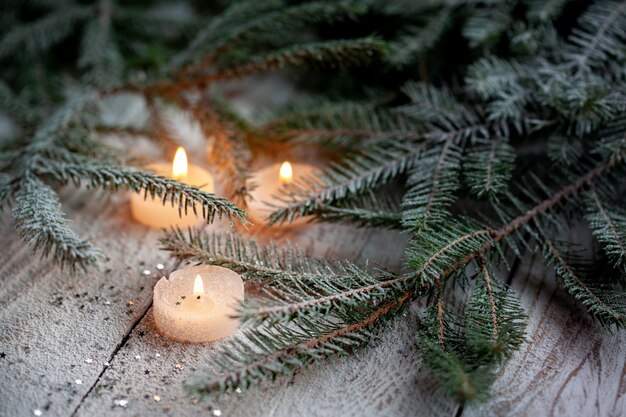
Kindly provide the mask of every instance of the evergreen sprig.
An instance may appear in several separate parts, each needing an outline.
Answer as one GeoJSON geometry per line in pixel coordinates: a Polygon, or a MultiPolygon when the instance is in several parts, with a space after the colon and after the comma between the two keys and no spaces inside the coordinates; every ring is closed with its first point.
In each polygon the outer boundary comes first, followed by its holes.
{"type": "Polygon", "coordinates": [[[79,238],[75,232],[69,228],[61,210],[61,205],[55,192],[48,186],[37,178],[31,177],[22,182],[20,189],[15,196],[15,206],[13,210],[13,216],[15,220],[15,226],[24,240],[35,250],[40,250],[44,256],[50,255],[57,264],[62,267],[68,267],[73,270],[80,268],[85,270],[95,264],[99,256],[99,252],[87,241],[79,238]]]}
{"type": "Polygon", "coordinates": [[[67,227],[57,194],[48,184],[73,184],[109,190],[125,189],[155,197],[184,211],[201,211],[209,222],[220,216],[242,221],[243,211],[225,199],[130,166],[125,157],[103,146],[100,134],[145,135],[171,148],[176,141],[163,114],[166,105],[182,109],[198,122],[210,146],[210,158],[231,196],[243,205],[248,193],[248,168],[259,154],[321,147],[328,160],[318,175],[297,180],[279,191],[271,225],[307,216],[313,221],[348,222],[364,227],[387,227],[410,237],[400,272],[347,260],[314,260],[292,247],[261,243],[233,234],[215,235],[206,230],[168,230],[161,245],[180,261],[224,265],[246,278],[247,298],[237,311],[244,328],[209,357],[215,372],[188,383],[194,395],[213,398],[287,375],[330,355],[347,353],[362,345],[412,301],[421,298],[426,306],[416,332],[422,358],[442,390],[462,403],[485,398],[501,364],[525,342],[525,314],[513,291],[497,277],[513,258],[523,263],[525,251],[542,251],[547,265],[553,265],[558,285],[605,327],[624,328],[623,286],[626,281],[626,224],[623,206],[626,151],[625,3],[621,1],[505,0],[488,2],[440,0],[417,4],[404,1],[237,1],[222,9],[216,5],[186,6],[195,12],[183,17],[159,11],[162,6],[147,0],[130,6],[114,0],[65,5],[26,2],[3,17],[0,57],[5,64],[0,69],[0,107],[18,125],[13,138],[0,146],[0,207],[13,207],[14,221],[24,240],[65,267],[80,269],[93,265],[99,253],[67,227]],[[219,92],[218,84],[289,66],[318,70],[296,78],[308,104],[287,103],[288,112],[267,111],[263,124],[238,114],[219,92]],[[120,126],[102,126],[96,107],[98,99],[129,92],[144,97],[150,109],[151,124],[138,130],[120,126]],[[598,253],[575,253],[570,231],[580,218],[600,245],[598,253]]]}

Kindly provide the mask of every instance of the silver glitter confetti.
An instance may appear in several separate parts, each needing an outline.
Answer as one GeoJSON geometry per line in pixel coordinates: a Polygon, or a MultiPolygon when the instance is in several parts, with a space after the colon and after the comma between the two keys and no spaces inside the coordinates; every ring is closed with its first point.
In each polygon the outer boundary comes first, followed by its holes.
{"type": "Polygon", "coordinates": [[[140,355],[136,355],[135,358],[137,360],[141,359],[141,356],[140,355]]]}
{"type": "Polygon", "coordinates": [[[142,271],[142,275],[147,276],[151,275],[151,271],[147,269],[145,269],[142,271]]]}
{"type": "Polygon", "coordinates": [[[88,358],[89,359],[85,359],[85,363],[90,364],[93,362],[92,359],[88,358]]]}
{"type": "Polygon", "coordinates": [[[33,412],[34,415],[37,416],[42,416],[42,411],[39,409],[35,409],[33,412]]]}
{"type": "Polygon", "coordinates": [[[213,415],[216,416],[221,416],[222,412],[220,411],[222,410],[217,409],[213,410],[213,415]]]}
{"type": "Polygon", "coordinates": [[[114,400],[114,404],[124,408],[127,407],[128,401],[129,400],[122,399],[120,400],[114,400]]]}
{"type": "Polygon", "coordinates": [[[110,363],[108,362],[104,362],[104,366],[107,367],[111,366],[110,365],[110,363]]]}
{"type": "Polygon", "coordinates": [[[158,353],[156,353],[155,357],[156,355],[156,358],[159,358],[161,355],[158,353]]]}
{"type": "Polygon", "coordinates": [[[241,388],[237,388],[235,391],[237,392],[235,393],[241,394],[242,392],[241,388]]]}
{"type": "Polygon", "coordinates": [[[161,399],[159,395],[154,395],[153,399],[155,400],[153,401],[160,402],[161,399]]]}
{"type": "Polygon", "coordinates": [[[104,305],[111,305],[111,301],[107,300],[105,302],[104,300],[104,305]]]}
{"type": "Polygon", "coordinates": [[[164,269],[164,265],[160,263],[156,265],[156,269],[158,270],[162,270],[164,269]]]}
{"type": "Polygon", "coordinates": [[[75,382],[75,384],[80,385],[82,385],[83,381],[80,379],[76,379],[75,382]]]}

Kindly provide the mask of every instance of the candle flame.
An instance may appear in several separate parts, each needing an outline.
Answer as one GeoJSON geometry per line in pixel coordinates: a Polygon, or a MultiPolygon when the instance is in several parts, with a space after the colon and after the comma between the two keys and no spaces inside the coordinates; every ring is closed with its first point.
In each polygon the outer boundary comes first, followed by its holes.
{"type": "Polygon", "coordinates": [[[184,179],[187,175],[188,171],[188,167],[187,156],[185,151],[183,147],[178,147],[173,161],[172,170],[173,178],[177,180],[184,179]]]}
{"type": "Polygon", "coordinates": [[[281,166],[279,172],[279,178],[282,183],[289,183],[292,181],[293,177],[293,170],[292,166],[289,162],[285,161],[281,166]]]}
{"type": "Polygon", "coordinates": [[[199,296],[204,294],[204,290],[203,281],[200,275],[197,275],[195,279],[193,293],[194,296],[199,296]]]}

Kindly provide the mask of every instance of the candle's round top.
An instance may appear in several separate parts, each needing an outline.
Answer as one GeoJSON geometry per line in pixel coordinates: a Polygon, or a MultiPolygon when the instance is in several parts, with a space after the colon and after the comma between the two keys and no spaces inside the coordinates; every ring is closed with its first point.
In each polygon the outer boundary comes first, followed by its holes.
{"type": "Polygon", "coordinates": [[[161,279],[154,288],[154,297],[156,302],[167,308],[183,310],[185,304],[196,299],[199,294],[194,294],[194,282],[197,276],[201,277],[204,288],[199,300],[210,304],[210,308],[194,311],[184,311],[188,315],[204,315],[234,307],[244,296],[244,286],[240,276],[233,271],[223,267],[207,265],[201,265],[175,271],[166,279],[161,279]]]}

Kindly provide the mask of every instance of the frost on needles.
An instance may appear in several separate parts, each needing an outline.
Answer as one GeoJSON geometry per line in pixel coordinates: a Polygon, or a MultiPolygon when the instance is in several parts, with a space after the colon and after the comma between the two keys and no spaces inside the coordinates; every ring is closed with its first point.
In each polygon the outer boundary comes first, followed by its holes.
{"type": "Polygon", "coordinates": [[[428,304],[415,331],[418,350],[443,392],[462,403],[485,399],[499,366],[525,342],[526,314],[507,278],[529,252],[540,253],[564,293],[603,327],[625,328],[626,214],[623,209],[626,148],[626,1],[507,0],[491,1],[436,0],[427,2],[385,1],[235,1],[222,10],[197,5],[194,14],[168,13],[146,1],[146,8],[130,8],[117,1],[103,1],[62,8],[50,2],[29,2],[21,13],[8,14],[0,43],[0,59],[13,64],[1,67],[0,105],[20,128],[13,141],[1,145],[0,205],[13,208],[14,223],[27,243],[70,268],[93,266],[99,252],[67,227],[54,186],[75,183],[109,190],[128,189],[158,196],[166,203],[202,212],[209,222],[218,216],[244,219],[249,161],[266,153],[315,149],[329,160],[321,173],[284,187],[279,198],[286,204],[270,215],[270,225],[308,216],[320,222],[342,222],[364,227],[385,227],[411,236],[402,271],[388,271],[373,259],[366,265],[310,258],[293,248],[258,243],[237,234],[215,235],[206,230],[170,230],[163,235],[161,245],[179,260],[226,266],[245,276],[250,295],[237,313],[244,325],[241,334],[227,341],[210,358],[214,373],[187,382],[191,394],[213,399],[268,382],[336,354],[350,353],[377,337],[390,337],[381,330],[416,298],[428,304]],[[101,135],[110,132],[125,138],[147,135],[167,149],[176,145],[165,116],[168,105],[185,110],[210,138],[211,160],[227,190],[227,200],[142,171],[102,144],[101,135]],[[252,121],[241,116],[212,86],[237,78],[287,68],[291,74],[305,74],[308,100],[269,110],[252,121]],[[122,92],[145,96],[150,110],[149,129],[143,131],[100,125],[93,108],[97,100],[122,92]],[[572,229],[596,240],[595,250],[582,251],[572,229]],[[74,46],[75,61],[55,66],[60,50],[74,46]],[[69,80],[77,93],[69,100],[60,80],[69,80]],[[451,301],[462,290],[469,294],[461,305],[451,301]]]}

